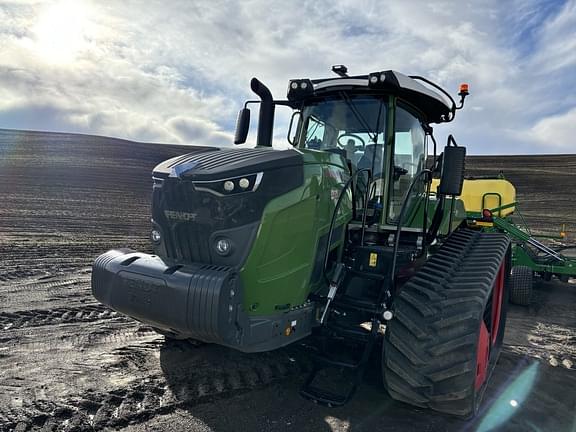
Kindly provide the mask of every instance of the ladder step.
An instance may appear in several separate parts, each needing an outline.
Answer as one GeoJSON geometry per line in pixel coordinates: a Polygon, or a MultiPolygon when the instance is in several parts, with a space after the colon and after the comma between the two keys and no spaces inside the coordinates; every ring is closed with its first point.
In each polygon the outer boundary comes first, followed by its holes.
{"type": "Polygon", "coordinates": [[[331,392],[314,387],[308,385],[301,389],[300,392],[301,396],[307,399],[324,406],[331,407],[339,407],[345,405],[351,398],[354,394],[357,386],[353,386],[347,393],[342,395],[331,392]]]}
{"type": "Polygon", "coordinates": [[[349,296],[344,295],[334,299],[333,304],[336,307],[361,311],[368,312],[374,314],[378,314],[381,312],[382,306],[369,301],[365,301],[353,298],[349,296]]]}
{"type": "Polygon", "coordinates": [[[329,358],[328,357],[316,354],[317,355],[313,355],[313,360],[319,364],[324,366],[339,367],[350,369],[356,369],[361,366],[361,363],[357,362],[356,363],[342,360],[338,360],[329,358]]]}
{"type": "Polygon", "coordinates": [[[380,274],[362,271],[351,268],[348,268],[348,272],[355,275],[365,278],[376,280],[380,280],[383,281],[388,279],[388,277],[380,274]]]}
{"type": "Polygon", "coordinates": [[[343,338],[365,343],[369,342],[370,335],[369,331],[357,325],[351,326],[345,326],[337,324],[333,321],[328,321],[327,326],[328,328],[339,336],[343,338]]]}

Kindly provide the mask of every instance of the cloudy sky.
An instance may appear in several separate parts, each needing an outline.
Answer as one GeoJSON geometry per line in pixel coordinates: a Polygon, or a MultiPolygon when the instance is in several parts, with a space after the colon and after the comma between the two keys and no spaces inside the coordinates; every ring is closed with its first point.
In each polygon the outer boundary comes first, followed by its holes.
{"type": "Polygon", "coordinates": [[[284,98],[289,78],[330,76],[330,65],[344,63],[353,75],[386,69],[427,76],[456,94],[459,82],[469,82],[472,95],[454,123],[436,128],[440,141],[451,131],[473,154],[576,153],[576,0],[390,1],[365,0],[295,1],[247,0],[240,1],[68,0],[40,1],[0,1],[0,128],[80,132],[154,142],[231,145],[236,113],[246,98],[250,98],[249,79],[255,75],[269,86],[276,98],[284,98]]]}

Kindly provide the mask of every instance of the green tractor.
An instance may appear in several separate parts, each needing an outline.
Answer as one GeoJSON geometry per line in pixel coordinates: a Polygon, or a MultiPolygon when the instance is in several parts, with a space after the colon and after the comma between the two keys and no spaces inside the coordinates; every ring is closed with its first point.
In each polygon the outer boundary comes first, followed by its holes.
{"type": "Polygon", "coordinates": [[[353,396],[378,348],[385,388],[394,399],[420,407],[465,417],[475,414],[500,351],[505,326],[510,274],[510,242],[505,234],[468,226],[463,202],[459,199],[464,177],[465,150],[450,136],[442,154],[438,155],[431,125],[451,121],[469,93],[466,85],[461,86],[459,106],[447,92],[429,80],[388,70],[350,77],[344,65],[332,67],[337,76],[324,79],[291,79],[286,100],[274,100],[269,90],[255,78],[250,85],[260,100],[248,102],[239,113],[235,144],[245,143],[250,121],[249,103],[259,104],[256,147],[193,147],[190,153],[160,163],[153,171],[152,223],[153,255],[125,249],[108,251],[94,261],[92,277],[92,293],[101,303],[151,326],[168,337],[193,339],[226,346],[247,353],[268,351],[306,340],[314,366],[300,393],[319,404],[341,406],[353,396]],[[283,150],[272,148],[275,110],[280,105],[294,110],[287,139],[291,148],[283,150]],[[319,371],[335,368],[351,378],[343,388],[319,384],[330,373],[319,371]],[[436,193],[429,191],[434,176],[440,178],[436,193]],[[434,159],[427,158],[429,142],[434,144],[434,159]]]}

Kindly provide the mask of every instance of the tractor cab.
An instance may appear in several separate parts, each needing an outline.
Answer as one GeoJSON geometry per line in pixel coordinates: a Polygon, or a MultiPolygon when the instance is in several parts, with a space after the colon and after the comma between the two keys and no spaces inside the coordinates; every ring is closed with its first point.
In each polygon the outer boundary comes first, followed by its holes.
{"type": "MultiPolygon", "coordinates": [[[[368,198],[367,208],[372,217],[376,216],[380,225],[396,225],[401,205],[411,183],[425,167],[427,152],[426,130],[431,130],[427,126],[431,121],[440,122],[448,119],[452,108],[446,97],[431,90],[414,79],[394,71],[377,72],[362,76],[347,77],[345,67],[341,65],[332,68],[340,77],[321,80],[294,80],[289,83],[288,99],[299,103],[299,119],[296,146],[301,149],[321,150],[338,153],[347,160],[351,174],[362,169],[355,187],[356,196],[368,198]],[[366,195],[366,187],[370,189],[366,195]]],[[[411,192],[415,197],[423,192],[423,181],[411,192]]],[[[363,206],[363,199],[358,199],[356,205],[363,206]]]]}
{"type": "MultiPolygon", "coordinates": [[[[257,147],[271,146],[271,135],[275,105],[286,105],[294,109],[287,138],[290,144],[305,154],[319,152],[330,153],[340,156],[348,168],[348,174],[354,177],[352,190],[355,219],[366,215],[373,229],[394,229],[398,224],[399,215],[405,200],[408,214],[407,227],[421,225],[415,218],[415,214],[425,212],[422,208],[426,200],[417,199],[425,192],[427,177],[421,176],[427,162],[429,137],[433,140],[431,124],[451,121],[457,109],[461,108],[468,93],[466,84],[460,91],[461,100],[458,108],[451,96],[440,87],[428,80],[418,76],[408,76],[392,70],[381,71],[359,76],[348,76],[346,66],[338,65],[331,68],[339,77],[322,79],[294,79],[289,81],[287,100],[272,101],[270,92],[256,78],[252,82],[252,89],[262,97],[262,101],[249,101],[239,115],[235,143],[244,143],[249,121],[248,103],[261,102],[257,147]],[[420,179],[410,188],[416,178],[420,179]]],[[[434,161],[436,161],[436,146],[434,141],[434,161]]]]}
{"type": "MultiPolygon", "coordinates": [[[[368,207],[373,217],[377,216],[381,225],[395,223],[404,197],[411,182],[425,167],[427,148],[426,150],[425,115],[408,104],[403,103],[384,91],[371,92],[359,85],[343,90],[341,80],[334,80],[332,85],[324,86],[322,92],[303,101],[300,110],[296,147],[300,149],[331,152],[338,154],[347,161],[351,175],[360,170],[354,191],[360,199],[356,200],[358,214],[362,213],[363,198],[369,183],[371,188],[368,195],[368,207]]],[[[422,181],[413,194],[423,193],[422,181]]],[[[363,81],[356,79],[357,84],[363,81]]]]}

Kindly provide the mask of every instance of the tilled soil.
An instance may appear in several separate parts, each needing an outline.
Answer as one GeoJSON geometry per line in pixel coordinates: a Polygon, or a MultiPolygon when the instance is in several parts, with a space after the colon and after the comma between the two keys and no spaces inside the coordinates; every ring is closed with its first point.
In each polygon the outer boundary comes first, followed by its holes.
{"type": "MultiPolygon", "coordinates": [[[[166,340],[148,327],[99,305],[90,294],[90,263],[98,254],[116,246],[148,251],[150,171],[157,162],[186,151],[185,147],[144,144],[98,137],[0,130],[0,357],[0,430],[29,431],[144,430],[253,431],[309,430],[324,431],[397,430],[401,431],[504,430],[575,431],[576,391],[576,283],[539,282],[533,304],[528,308],[510,307],[504,351],[494,373],[480,416],[467,422],[420,410],[392,401],[381,388],[378,373],[369,374],[354,401],[340,409],[321,408],[301,399],[297,393],[310,365],[297,347],[261,354],[247,355],[214,345],[166,340]]],[[[468,160],[470,174],[495,175],[501,170],[517,186],[524,216],[532,227],[556,231],[566,222],[568,231],[575,232],[576,156],[473,157],[468,160]]]]}

